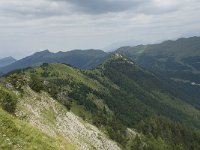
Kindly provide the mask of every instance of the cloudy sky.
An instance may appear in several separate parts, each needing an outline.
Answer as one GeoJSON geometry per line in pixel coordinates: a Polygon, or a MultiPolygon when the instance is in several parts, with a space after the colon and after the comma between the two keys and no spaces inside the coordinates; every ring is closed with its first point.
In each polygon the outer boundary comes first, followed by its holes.
{"type": "Polygon", "coordinates": [[[133,45],[144,43],[154,43],[168,39],[175,39],[180,37],[199,36],[200,34],[200,0],[0,0],[0,58],[11,55],[17,58],[20,58],[38,51],[46,49],[53,51],[65,51],[73,49],[87,49],[92,48],[101,49],[111,46],[109,45],[116,46],[121,44],[128,45],[126,44],[133,45]]]}

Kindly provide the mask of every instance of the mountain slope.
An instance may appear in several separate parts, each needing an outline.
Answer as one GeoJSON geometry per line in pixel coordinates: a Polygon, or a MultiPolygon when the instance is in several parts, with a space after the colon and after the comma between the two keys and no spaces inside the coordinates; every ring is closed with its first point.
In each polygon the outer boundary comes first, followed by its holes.
{"type": "Polygon", "coordinates": [[[48,150],[55,149],[57,150],[66,149],[72,150],[76,148],[75,147],[69,143],[67,139],[63,139],[49,136],[49,135],[43,132],[36,127],[20,119],[15,117],[13,114],[14,112],[10,110],[15,110],[16,108],[16,99],[17,97],[14,92],[5,89],[4,87],[0,86],[0,149],[44,149],[48,150]]]}
{"type": "Polygon", "coordinates": [[[58,63],[44,64],[40,66],[24,70],[11,73],[5,76],[5,81],[11,84],[22,96],[21,101],[17,102],[17,106],[15,112],[18,117],[36,127],[49,136],[58,135],[68,139],[74,145],[84,145],[84,148],[91,147],[99,147],[99,149],[108,148],[137,149],[197,149],[200,147],[199,143],[200,139],[199,131],[200,127],[200,111],[189,103],[181,98],[179,91],[174,91],[175,87],[171,90],[172,87],[165,83],[162,79],[142,68],[132,61],[119,54],[113,55],[102,64],[95,69],[89,70],[81,70],[73,68],[67,65],[58,63]],[[114,142],[108,139],[111,139],[118,143],[118,147],[114,142]],[[75,114],[80,117],[75,117],[75,114]]]}
{"type": "Polygon", "coordinates": [[[62,105],[53,99],[46,93],[36,93],[28,87],[24,87],[22,96],[18,91],[12,92],[1,87],[0,92],[1,97],[0,102],[0,115],[1,121],[0,128],[2,129],[0,132],[0,144],[1,148],[6,149],[12,148],[17,149],[68,149],[66,150],[77,149],[83,150],[92,149],[111,149],[116,150],[120,149],[116,143],[112,141],[103,133],[99,129],[92,125],[86,122],[62,105]],[[10,108],[12,103],[8,104],[8,94],[12,94],[18,99],[15,108],[15,116],[12,116],[3,110],[2,111],[1,107],[7,110],[9,104],[10,108]],[[8,106],[4,108],[4,104],[8,106]],[[14,94],[17,93],[17,95],[14,94]]]}
{"type": "Polygon", "coordinates": [[[142,66],[162,76],[165,76],[174,80],[177,81],[185,83],[192,83],[198,85],[199,82],[200,84],[200,70],[199,66],[200,58],[200,37],[192,37],[190,38],[182,38],[175,41],[166,41],[162,43],[158,44],[145,45],[141,45],[133,47],[122,47],[116,51],[120,53],[135,61],[142,66]]]}
{"type": "Polygon", "coordinates": [[[23,119],[35,126],[48,135],[52,137],[60,137],[69,141],[78,148],[86,150],[89,149],[100,149],[98,150],[109,149],[118,150],[120,149],[117,144],[110,140],[100,131],[95,127],[90,124],[85,122],[80,118],[73,113],[67,110],[65,107],[54,100],[45,93],[38,94],[34,92],[28,88],[25,92],[24,98],[19,101],[17,108],[16,115],[20,118],[25,118],[23,119]]]}
{"type": "Polygon", "coordinates": [[[15,118],[9,114],[4,111],[0,108],[0,118],[1,122],[0,129],[0,149],[43,149],[48,150],[55,149],[59,150],[63,149],[67,149],[71,150],[76,148],[73,145],[69,144],[67,140],[61,139],[63,140],[57,138],[53,138],[42,132],[33,126],[25,122],[15,118]]]}
{"type": "MultiPolygon", "coordinates": [[[[161,115],[170,117],[172,119],[176,120],[180,120],[180,115],[182,116],[181,119],[186,120],[192,121],[194,114],[196,114],[197,119],[194,124],[198,126],[200,125],[197,120],[200,116],[199,111],[191,106],[191,105],[185,102],[179,98],[179,92],[177,91],[175,96],[171,91],[171,87],[169,87],[160,79],[153,74],[141,68],[133,62],[125,58],[118,54],[114,58],[107,62],[103,66],[103,71],[104,75],[110,79],[114,83],[119,87],[120,91],[124,93],[123,97],[117,96],[115,99],[115,101],[119,100],[118,103],[123,103],[120,105],[116,105],[121,113],[125,113],[127,114],[122,115],[122,118],[125,123],[125,118],[131,120],[130,118],[134,118],[133,121],[139,115],[143,114],[143,116],[149,116],[153,111],[161,115]],[[137,111],[132,109],[135,105],[139,105],[141,107],[136,107],[137,111]],[[125,104],[125,110],[119,107],[125,104]],[[129,111],[130,115],[126,113],[129,111]],[[132,114],[136,113],[136,115],[132,114]],[[192,111],[193,113],[189,112],[192,111]]],[[[130,123],[133,124],[134,122],[130,123]]]]}
{"type": "Polygon", "coordinates": [[[15,62],[17,60],[12,57],[7,57],[5,58],[0,59],[0,68],[7,66],[15,62]]]}
{"type": "MultiPolygon", "coordinates": [[[[35,90],[41,89],[47,92],[61,103],[85,120],[93,124],[108,134],[109,137],[119,143],[124,149],[129,145],[129,147],[134,147],[135,145],[134,139],[127,137],[128,129],[133,129],[140,132],[144,135],[143,141],[140,141],[140,145],[144,142],[149,144],[149,148],[156,146],[151,144],[152,140],[146,134],[150,133],[143,129],[147,127],[142,122],[151,120],[155,121],[157,127],[161,124],[165,127],[170,128],[165,131],[159,128],[155,128],[155,133],[152,133],[154,138],[161,138],[161,141],[154,140],[167,149],[176,148],[177,143],[183,145],[185,150],[189,145],[193,145],[197,142],[191,143],[192,142],[187,143],[187,136],[192,138],[195,136],[194,129],[199,129],[200,125],[200,111],[179,97],[179,91],[175,95],[171,92],[170,87],[166,86],[160,78],[149,72],[141,68],[134,62],[118,54],[116,54],[95,69],[82,71],[63,64],[54,63],[52,64],[45,64],[40,67],[25,70],[25,75],[30,76],[33,81],[30,83],[30,87],[35,90]],[[179,137],[175,134],[168,134],[169,130],[183,131],[179,137]],[[191,128],[192,133],[183,127],[186,126],[191,128]],[[168,135],[167,141],[163,135],[164,134],[168,135]],[[45,82],[46,85],[40,85],[41,82],[45,82]],[[173,140],[176,136],[177,140],[173,141],[173,140]],[[164,145],[160,144],[164,142],[164,145]],[[130,146],[130,143],[134,144],[130,146]],[[180,123],[183,125],[178,125],[180,123]]],[[[152,128],[150,124],[147,128],[152,128]]]]}
{"type": "Polygon", "coordinates": [[[21,69],[29,67],[41,65],[41,64],[46,63],[57,62],[69,64],[75,67],[86,69],[87,68],[92,68],[96,66],[102,62],[107,56],[107,53],[104,52],[100,50],[76,50],[65,52],[51,53],[50,51],[46,50],[44,51],[38,52],[32,55],[19,60],[12,64],[2,68],[0,68],[0,72],[4,73],[8,73],[9,72],[17,69],[21,69]]]}

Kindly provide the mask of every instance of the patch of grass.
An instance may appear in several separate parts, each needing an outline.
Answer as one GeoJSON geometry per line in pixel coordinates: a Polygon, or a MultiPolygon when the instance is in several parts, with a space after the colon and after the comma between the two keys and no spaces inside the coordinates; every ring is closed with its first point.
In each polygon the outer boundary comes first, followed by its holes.
{"type": "Polygon", "coordinates": [[[56,116],[55,117],[55,112],[51,109],[47,110],[44,110],[42,116],[43,114],[43,116],[45,119],[46,121],[47,119],[47,123],[55,124],[56,116]]]}
{"type": "Polygon", "coordinates": [[[77,105],[74,101],[72,104],[71,111],[78,116],[82,118],[82,119],[87,121],[90,122],[92,121],[92,114],[90,112],[86,111],[84,107],[80,105],[77,105]]]}

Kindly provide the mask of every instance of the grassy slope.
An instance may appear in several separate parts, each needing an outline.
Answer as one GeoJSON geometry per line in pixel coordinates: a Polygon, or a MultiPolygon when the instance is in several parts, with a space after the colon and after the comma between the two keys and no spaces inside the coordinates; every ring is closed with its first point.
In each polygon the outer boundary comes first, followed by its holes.
{"type": "Polygon", "coordinates": [[[64,64],[54,63],[51,64],[47,66],[49,67],[37,67],[32,70],[29,71],[32,71],[28,73],[32,73],[34,72],[35,74],[43,77],[43,79],[53,80],[56,79],[64,79],[62,80],[68,79],[72,80],[78,83],[79,82],[86,84],[87,86],[96,90],[102,89],[103,88],[99,83],[92,80],[83,75],[79,69],[75,69],[64,64]],[[40,75],[45,72],[48,74],[48,77],[40,75]]]}
{"type": "MultiPolygon", "coordinates": [[[[84,115],[90,122],[91,113],[85,110],[85,108],[78,105],[75,102],[72,104],[72,112],[68,111],[66,107],[54,100],[47,94],[45,92],[37,93],[33,91],[29,87],[25,87],[22,94],[15,94],[19,100],[16,107],[15,112],[16,116],[12,116],[3,110],[1,108],[0,115],[0,129],[2,129],[0,132],[0,138],[2,149],[45,149],[43,150],[50,149],[77,149],[77,147],[84,149],[106,149],[111,146],[112,149],[119,149],[116,143],[110,140],[106,135],[101,132],[95,127],[79,118],[72,113],[73,112],[78,115],[82,116],[84,115]]],[[[15,93],[2,87],[1,88],[8,93],[13,95],[15,93]]]]}
{"type": "Polygon", "coordinates": [[[57,139],[53,138],[42,132],[33,126],[12,116],[0,108],[0,149],[15,149],[26,150],[28,149],[33,150],[37,150],[41,149],[46,150],[50,150],[54,149],[56,150],[60,150],[64,149],[69,150],[75,149],[75,147],[70,144],[65,140],[64,142],[63,139],[57,139]]]}
{"type": "MultiPolygon", "coordinates": [[[[32,149],[53,149],[57,150],[68,149],[75,149],[75,147],[68,142],[68,140],[58,137],[54,136],[54,137],[48,135],[40,130],[35,126],[31,125],[31,124],[24,121],[23,121],[17,117],[16,117],[15,113],[17,109],[19,103],[21,102],[22,98],[20,93],[16,91],[9,90],[0,84],[0,149],[32,149]]],[[[21,108],[22,111],[26,108],[21,108]]]]}

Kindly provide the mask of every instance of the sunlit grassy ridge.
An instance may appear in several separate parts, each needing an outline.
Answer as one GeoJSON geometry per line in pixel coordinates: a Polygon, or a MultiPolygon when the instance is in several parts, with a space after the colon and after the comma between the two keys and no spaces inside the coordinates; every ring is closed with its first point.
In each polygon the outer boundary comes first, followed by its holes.
{"type": "Polygon", "coordinates": [[[82,83],[93,89],[98,90],[102,90],[105,88],[102,85],[95,81],[82,74],[82,73],[79,69],[75,69],[67,65],[63,64],[55,63],[51,63],[53,64],[49,64],[46,68],[44,64],[43,67],[37,67],[27,72],[32,73],[33,73],[37,75],[42,77],[44,79],[52,80],[61,79],[63,80],[68,79],[78,83],[82,83]]]}

